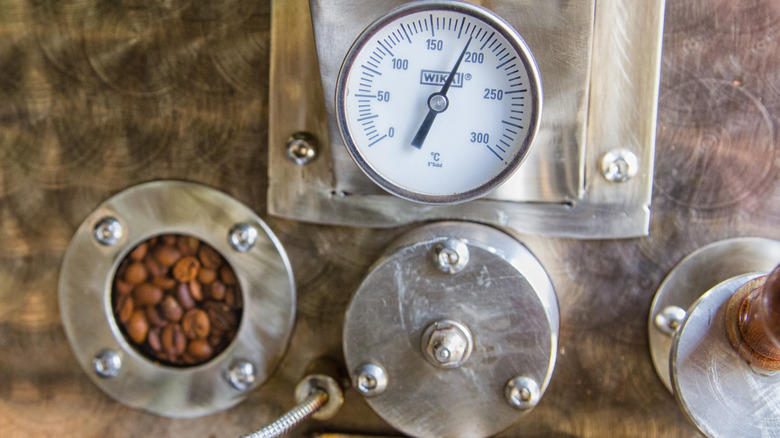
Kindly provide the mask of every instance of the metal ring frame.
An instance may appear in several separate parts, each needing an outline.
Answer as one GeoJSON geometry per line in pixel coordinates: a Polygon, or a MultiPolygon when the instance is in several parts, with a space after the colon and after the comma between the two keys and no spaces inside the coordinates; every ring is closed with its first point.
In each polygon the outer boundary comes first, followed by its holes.
{"type": "Polygon", "coordinates": [[[338,127],[347,150],[360,169],[374,182],[389,193],[404,199],[427,204],[457,204],[481,197],[495,189],[515,173],[527,155],[541,123],[542,99],[542,88],[539,71],[529,47],[516,30],[505,21],[490,11],[481,7],[458,1],[437,1],[431,2],[413,3],[397,8],[373,23],[360,35],[349,50],[340,70],[336,86],[336,112],[338,127]],[[355,59],[365,44],[388,23],[411,14],[430,10],[443,10],[459,12],[481,21],[496,29],[511,45],[520,56],[520,60],[528,75],[532,110],[527,134],[511,162],[498,174],[482,185],[462,193],[447,195],[429,195],[409,190],[389,180],[379,173],[364,157],[353,138],[346,115],[347,81],[355,59]]]}
{"type": "Polygon", "coordinates": [[[85,219],[76,232],[65,254],[59,279],[59,303],[64,328],[76,358],[91,380],[108,395],[128,406],[171,417],[195,417],[225,409],[242,401],[250,390],[263,382],[280,361],[287,347],[294,323],[295,287],[289,260],[279,241],[265,223],[251,210],[236,200],[216,190],[196,184],[173,181],[156,181],[129,188],[104,202],[85,219]],[[119,264],[136,245],[154,236],[167,233],[191,235],[205,242],[222,254],[235,271],[243,293],[244,311],[236,337],[228,348],[215,358],[198,366],[183,368],[160,365],[147,358],[130,345],[121,332],[114,318],[111,303],[112,282],[119,264]],[[236,223],[248,223],[255,227],[259,234],[256,243],[246,253],[233,249],[228,242],[228,231],[236,223]],[[107,216],[119,220],[123,233],[115,245],[101,245],[93,236],[94,225],[107,216]],[[113,378],[100,377],[93,369],[93,358],[106,350],[116,353],[121,367],[113,378]],[[246,361],[254,365],[254,381],[240,390],[231,384],[228,377],[230,368],[246,361]]]}

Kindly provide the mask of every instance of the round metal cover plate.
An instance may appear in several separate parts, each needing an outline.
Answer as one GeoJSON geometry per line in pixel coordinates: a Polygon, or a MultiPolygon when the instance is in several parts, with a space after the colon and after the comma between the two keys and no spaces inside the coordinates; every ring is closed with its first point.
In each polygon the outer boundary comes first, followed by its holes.
{"type": "Polygon", "coordinates": [[[666,334],[655,325],[656,316],[670,306],[675,306],[687,311],[695,301],[711,288],[728,279],[747,273],[771,271],[780,261],[780,241],[762,238],[736,238],[714,242],[699,249],[686,256],[668,275],[657,291],[649,315],[648,330],[652,360],[659,377],[670,391],[672,391],[669,363],[673,337],[666,334]]]}
{"type": "Polygon", "coordinates": [[[673,343],[671,354],[671,372],[674,391],[683,409],[696,426],[709,437],[772,437],[780,435],[780,372],[766,372],[751,366],[735,350],[727,337],[725,315],[729,300],[737,289],[760,274],[746,274],[726,281],[713,288],[700,298],[691,308],[673,343]]]}
{"type": "Polygon", "coordinates": [[[506,383],[517,376],[526,376],[537,382],[543,393],[551,378],[556,356],[559,321],[558,307],[552,284],[540,263],[523,245],[509,235],[490,227],[470,223],[446,222],[422,227],[405,235],[374,265],[354,296],[347,312],[344,331],[344,348],[347,365],[354,381],[354,370],[367,362],[384,366],[388,379],[386,391],[365,400],[388,423],[405,434],[423,437],[481,437],[493,435],[514,425],[525,412],[511,407],[504,396],[506,383]],[[434,366],[424,356],[420,340],[429,324],[442,320],[455,320],[468,327],[473,337],[473,348],[469,357],[459,367],[445,368],[434,366]],[[434,255],[438,244],[456,238],[468,245],[469,263],[458,273],[446,273],[436,266],[434,255]]]}
{"type": "Polygon", "coordinates": [[[196,184],[172,181],[156,181],[129,188],[104,202],[84,220],[73,237],[65,254],[59,279],[59,305],[64,328],[76,358],[91,380],[114,399],[129,406],[172,417],[194,417],[225,409],[243,400],[250,390],[266,380],[286,350],[294,322],[295,288],[289,261],[279,241],[263,221],[246,206],[219,191],[196,184]],[[143,356],[127,342],[115,321],[111,304],[112,281],[119,264],[136,245],[154,236],[168,233],[190,235],[204,241],[224,256],[236,273],[243,295],[244,309],[237,335],[224,352],[200,366],[181,368],[161,365],[143,356]],[[245,252],[236,251],[230,244],[227,233],[236,224],[251,224],[257,231],[257,241],[245,252]],[[117,218],[123,232],[113,245],[100,244],[94,237],[93,228],[104,217],[117,218]],[[94,372],[93,360],[102,350],[116,353],[121,367],[113,378],[101,378],[94,372]],[[227,378],[230,368],[241,360],[254,366],[255,374],[252,383],[242,390],[236,389],[227,378]]]}

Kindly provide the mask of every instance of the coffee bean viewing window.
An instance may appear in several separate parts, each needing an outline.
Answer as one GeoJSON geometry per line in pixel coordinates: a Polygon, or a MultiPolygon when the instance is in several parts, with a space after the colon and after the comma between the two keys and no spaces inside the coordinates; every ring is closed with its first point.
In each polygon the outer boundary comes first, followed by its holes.
{"type": "Polygon", "coordinates": [[[205,363],[225,350],[235,338],[243,311],[242,293],[235,272],[223,257],[209,245],[192,236],[176,234],[167,234],[150,238],[134,247],[119,265],[113,282],[112,305],[116,322],[128,342],[149,359],[164,365],[187,367],[205,363]]]}

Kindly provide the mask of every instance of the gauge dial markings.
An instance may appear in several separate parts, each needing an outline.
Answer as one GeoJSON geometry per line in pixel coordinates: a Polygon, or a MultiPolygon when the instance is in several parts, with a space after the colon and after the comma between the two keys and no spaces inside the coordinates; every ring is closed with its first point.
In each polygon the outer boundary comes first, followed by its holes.
{"type": "Polygon", "coordinates": [[[338,126],[354,140],[345,141],[352,156],[372,179],[388,190],[397,184],[402,190],[446,197],[466,189],[435,188],[460,179],[454,172],[467,172],[475,176],[483,172],[487,181],[513,170],[528,147],[529,132],[534,133],[538,125],[536,112],[538,80],[532,60],[529,68],[522,42],[518,45],[506,30],[478,15],[454,13],[448,9],[429,11],[408,16],[400,15],[373,29],[355,49],[363,52],[348,64],[353,73],[352,79],[339,80],[343,98],[338,98],[340,108],[344,108],[346,123],[354,123],[352,130],[342,120],[338,126]],[[498,98],[483,97],[483,91],[494,90],[498,98]],[[453,68],[441,66],[454,61],[453,56],[459,57],[453,68]],[[403,152],[410,136],[414,137],[408,152],[403,152]],[[530,96],[529,113],[522,100],[530,96]],[[434,181],[429,185],[421,180],[434,181]]]}

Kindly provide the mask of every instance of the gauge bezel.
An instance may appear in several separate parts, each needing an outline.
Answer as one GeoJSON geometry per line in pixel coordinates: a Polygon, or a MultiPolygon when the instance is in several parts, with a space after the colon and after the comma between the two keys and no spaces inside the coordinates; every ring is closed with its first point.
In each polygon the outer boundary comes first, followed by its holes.
{"type": "Polygon", "coordinates": [[[410,3],[393,10],[371,23],[358,37],[349,49],[338,74],[335,99],[337,123],[340,134],[348,152],[359,168],[373,181],[387,192],[403,199],[424,204],[452,205],[483,197],[506,181],[515,173],[527,156],[540,125],[542,108],[542,89],[538,67],[528,46],[517,31],[508,23],[487,9],[460,1],[440,0],[410,3]],[[467,191],[443,195],[432,195],[407,189],[384,177],[365,157],[358,147],[346,116],[347,81],[359,54],[372,37],[391,23],[408,15],[425,11],[452,11],[465,14],[485,23],[505,38],[517,53],[528,75],[529,85],[529,96],[532,106],[528,131],[511,160],[503,170],[483,184],[467,191]]]}

